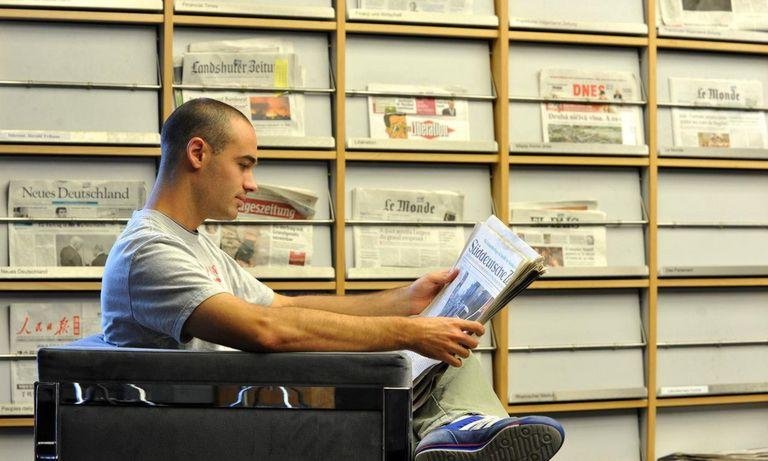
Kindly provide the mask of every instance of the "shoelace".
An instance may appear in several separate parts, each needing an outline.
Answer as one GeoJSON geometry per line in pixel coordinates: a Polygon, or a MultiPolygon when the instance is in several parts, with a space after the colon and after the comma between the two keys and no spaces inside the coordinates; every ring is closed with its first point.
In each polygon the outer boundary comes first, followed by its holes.
{"type": "MultiPolygon", "coordinates": [[[[461,430],[474,430],[487,428],[495,423],[501,419],[495,416],[487,416],[487,415],[475,421],[470,422],[463,426],[458,429],[461,430]]],[[[456,419],[453,423],[459,422],[465,419],[472,417],[476,415],[469,415],[456,419]]]]}

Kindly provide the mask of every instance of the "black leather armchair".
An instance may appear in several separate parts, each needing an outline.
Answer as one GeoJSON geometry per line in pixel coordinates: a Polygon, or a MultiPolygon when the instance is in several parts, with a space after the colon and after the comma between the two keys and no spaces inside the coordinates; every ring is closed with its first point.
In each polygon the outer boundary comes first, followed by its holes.
{"type": "Polygon", "coordinates": [[[399,353],[272,353],[210,352],[121,348],[110,347],[97,336],[62,347],[42,348],[37,354],[39,378],[35,391],[35,456],[37,460],[250,460],[408,460],[411,455],[411,388],[409,360],[399,353]]]}

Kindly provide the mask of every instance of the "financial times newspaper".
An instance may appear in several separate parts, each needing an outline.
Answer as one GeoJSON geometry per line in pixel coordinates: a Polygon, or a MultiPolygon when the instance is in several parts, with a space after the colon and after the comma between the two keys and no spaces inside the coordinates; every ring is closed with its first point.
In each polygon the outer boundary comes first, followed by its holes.
{"type": "Polygon", "coordinates": [[[236,108],[246,116],[261,135],[280,136],[301,136],[305,134],[304,119],[305,103],[303,95],[287,92],[261,91],[253,90],[261,87],[273,89],[300,87],[304,82],[303,72],[291,43],[280,40],[248,39],[241,40],[191,43],[181,59],[181,83],[189,85],[243,87],[242,91],[206,89],[202,90],[185,89],[177,94],[178,104],[202,97],[212,98],[226,103],[236,108]]]}
{"type": "Polygon", "coordinates": [[[663,24],[671,26],[692,26],[696,28],[716,27],[731,29],[758,30],[768,30],[768,1],[764,0],[660,0],[660,11],[663,24]]]}
{"type": "Polygon", "coordinates": [[[408,267],[423,268],[447,267],[453,263],[463,247],[465,238],[464,229],[460,226],[442,226],[412,225],[417,222],[463,221],[464,194],[449,191],[355,188],[352,192],[352,217],[356,220],[383,221],[408,221],[413,224],[406,226],[380,225],[357,225],[353,227],[354,266],[358,268],[383,267],[400,268],[408,267]]]}
{"type": "MultiPolygon", "coordinates": [[[[242,267],[281,266],[310,266],[313,250],[313,226],[296,224],[222,225],[205,224],[200,228],[242,267]]],[[[248,193],[244,202],[238,209],[238,220],[305,220],[314,218],[318,197],[314,192],[305,189],[266,184],[260,184],[256,191],[248,193]]]]}
{"type": "MultiPolygon", "coordinates": [[[[34,356],[39,348],[65,344],[100,331],[100,303],[58,303],[54,304],[36,303],[10,304],[10,340],[9,349],[11,354],[17,355],[34,356]]],[[[11,376],[12,402],[13,406],[31,405],[33,401],[34,382],[37,381],[36,364],[34,360],[13,360],[12,365],[11,376]]]]}
{"type": "Polygon", "coordinates": [[[473,0],[358,0],[358,5],[360,9],[403,11],[432,13],[472,14],[473,0]]]}
{"type": "MultiPolygon", "coordinates": [[[[370,137],[376,139],[400,139],[466,141],[470,141],[468,110],[468,101],[460,99],[413,96],[370,96],[368,100],[370,137]]],[[[368,91],[395,92],[415,95],[419,93],[439,94],[446,90],[406,85],[368,84],[368,91]]]]}
{"type": "MultiPolygon", "coordinates": [[[[144,182],[136,181],[12,180],[9,186],[8,213],[13,217],[26,218],[129,218],[133,211],[142,208],[146,194],[144,182]]],[[[103,266],[110,249],[123,228],[124,224],[79,224],[37,223],[9,224],[9,253],[11,266],[47,267],[80,266],[103,266]]]]}
{"type": "MultiPolygon", "coordinates": [[[[455,280],[445,287],[421,315],[428,317],[446,316],[463,318],[485,323],[504,307],[517,295],[544,272],[543,260],[537,253],[493,215],[484,222],[477,224],[454,266],[460,270],[455,280]]],[[[407,352],[412,362],[412,376],[414,380],[414,398],[418,400],[422,393],[422,387],[430,385],[423,383],[433,381],[435,377],[431,370],[439,370],[445,367],[434,367],[441,362],[421,356],[413,352],[407,352]]]]}
{"type": "Polygon", "coordinates": [[[585,143],[641,145],[643,137],[640,107],[610,104],[610,102],[637,101],[641,99],[640,88],[636,76],[630,72],[614,71],[594,71],[559,69],[542,69],[540,73],[540,96],[547,99],[585,100],[591,103],[565,102],[560,103],[544,102],[541,106],[543,137],[545,143],[585,143]],[[596,101],[605,101],[605,103],[593,103],[596,101]]]}
{"type": "Polygon", "coordinates": [[[547,267],[594,267],[607,265],[606,252],[606,226],[598,225],[584,226],[579,223],[586,222],[592,223],[605,221],[607,213],[597,210],[580,210],[512,207],[511,212],[511,221],[516,223],[512,230],[522,239],[541,255],[547,267]],[[541,226],[531,227],[517,224],[522,222],[539,223],[549,223],[553,225],[545,227],[541,226]]]}
{"type": "Polygon", "coordinates": [[[726,451],[715,453],[684,453],[680,452],[671,454],[662,457],[657,461],[733,461],[768,460],[768,447],[759,448],[731,451],[726,451]]]}

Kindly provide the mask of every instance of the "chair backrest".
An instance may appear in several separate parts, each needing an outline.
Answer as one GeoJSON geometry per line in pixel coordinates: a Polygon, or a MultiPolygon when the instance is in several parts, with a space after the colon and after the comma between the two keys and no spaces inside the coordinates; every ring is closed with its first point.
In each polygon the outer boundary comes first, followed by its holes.
{"type": "Polygon", "coordinates": [[[42,348],[38,353],[39,381],[36,385],[35,443],[36,459],[113,460],[204,460],[409,459],[411,423],[410,361],[400,353],[274,353],[210,352],[122,348],[113,348],[97,337],[90,337],[66,347],[42,348]]]}

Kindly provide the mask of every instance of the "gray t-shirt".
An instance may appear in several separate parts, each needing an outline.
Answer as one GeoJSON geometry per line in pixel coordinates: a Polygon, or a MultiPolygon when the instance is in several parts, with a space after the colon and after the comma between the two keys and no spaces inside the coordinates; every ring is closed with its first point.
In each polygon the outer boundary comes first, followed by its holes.
{"type": "MultiPolygon", "coordinates": [[[[136,211],[109,253],[104,272],[101,296],[102,325],[106,341],[117,346],[135,347],[180,348],[192,338],[182,337],[182,328],[187,319],[198,305],[212,296],[221,293],[229,293],[255,304],[270,306],[275,293],[248,273],[204,235],[188,231],[167,216],[156,210],[143,209],[136,211]]],[[[202,342],[194,341],[197,347],[206,347],[202,342]]]]}

